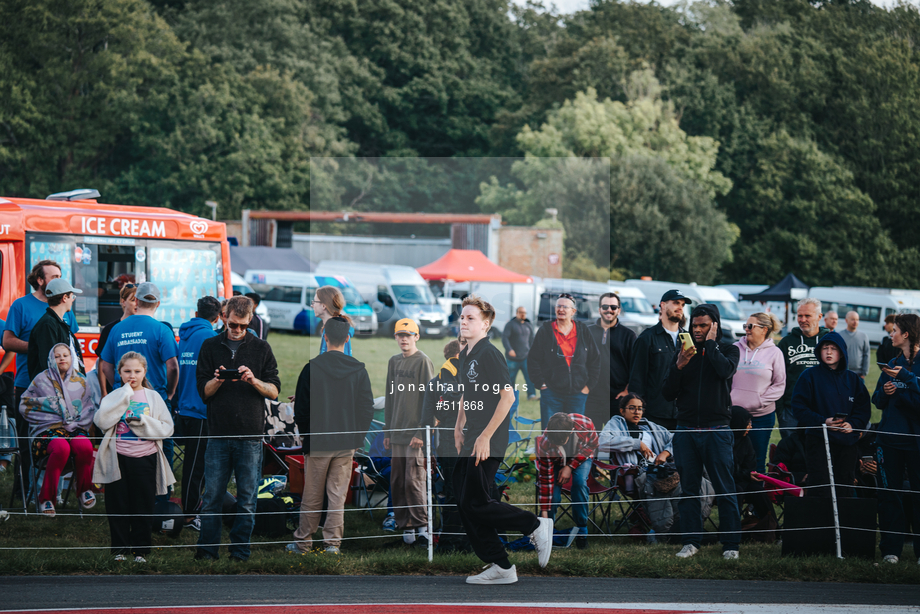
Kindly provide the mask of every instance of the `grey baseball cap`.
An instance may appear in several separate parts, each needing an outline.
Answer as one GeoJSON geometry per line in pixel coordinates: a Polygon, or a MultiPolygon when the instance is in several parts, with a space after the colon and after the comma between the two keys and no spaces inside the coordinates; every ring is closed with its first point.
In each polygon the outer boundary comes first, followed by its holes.
{"type": "Polygon", "coordinates": [[[73,288],[69,281],[62,278],[57,278],[47,283],[45,290],[45,296],[49,298],[69,293],[74,293],[81,294],[82,290],[73,288]]]}
{"type": "Polygon", "coordinates": [[[136,293],[136,299],[149,303],[158,302],[160,301],[160,292],[155,284],[149,282],[145,282],[138,285],[136,293]]]}

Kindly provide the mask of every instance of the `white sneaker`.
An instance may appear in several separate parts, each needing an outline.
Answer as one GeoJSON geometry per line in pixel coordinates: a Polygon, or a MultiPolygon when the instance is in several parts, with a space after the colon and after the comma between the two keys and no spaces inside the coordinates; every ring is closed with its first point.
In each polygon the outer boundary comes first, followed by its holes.
{"type": "Polygon", "coordinates": [[[338,547],[332,546],[327,546],[324,551],[327,554],[340,554],[340,550],[338,547]]]}
{"type": "Polygon", "coordinates": [[[695,555],[699,551],[698,548],[690,544],[688,544],[683,546],[683,547],[675,556],[679,558],[689,558],[695,555]]]}
{"type": "Polygon", "coordinates": [[[486,585],[490,584],[499,585],[516,583],[518,580],[516,572],[516,568],[513,564],[509,570],[502,569],[499,565],[493,563],[485,567],[485,571],[477,575],[467,577],[466,583],[486,585]]]}
{"type": "MultiPolygon", "coordinates": [[[[883,562],[888,563],[895,564],[899,562],[899,557],[898,557],[894,555],[887,555],[882,558],[883,562]]],[[[917,562],[920,563],[920,561],[917,562]]]]}
{"type": "Polygon", "coordinates": [[[539,517],[539,527],[529,536],[531,541],[534,545],[538,556],[538,561],[541,568],[545,568],[549,561],[552,551],[553,527],[553,519],[539,517]]]}
{"type": "Polygon", "coordinates": [[[126,560],[126,556],[122,554],[120,554],[114,556],[114,561],[119,562],[127,561],[126,560]]]}
{"type": "Polygon", "coordinates": [[[137,563],[147,563],[147,561],[144,557],[140,556],[135,556],[134,562],[137,563]]]}
{"type": "Polygon", "coordinates": [[[739,550],[728,550],[723,552],[723,558],[726,560],[735,560],[739,559],[739,550]]]}

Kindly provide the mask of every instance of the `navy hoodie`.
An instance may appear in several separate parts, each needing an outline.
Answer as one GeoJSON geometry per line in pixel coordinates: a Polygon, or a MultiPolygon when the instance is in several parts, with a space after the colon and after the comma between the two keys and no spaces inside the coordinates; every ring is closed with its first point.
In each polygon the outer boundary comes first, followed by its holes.
{"type": "MultiPolygon", "coordinates": [[[[820,363],[804,371],[796,383],[792,398],[792,409],[799,426],[812,427],[820,427],[828,419],[841,412],[848,415],[847,421],[855,431],[847,434],[828,430],[829,441],[844,445],[855,445],[859,438],[858,430],[865,429],[870,419],[871,411],[869,394],[862,379],[855,373],[847,369],[848,359],[846,344],[840,334],[832,331],[822,337],[815,348],[815,355],[820,363]],[[840,349],[842,356],[835,369],[831,369],[824,361],[821,355],[823,346],[829,343],[834,344],[840,349]]],[[[808,435],[821,434],[820,428],[810,428],[806,431],[808,435]]]]}
{"type": "Polygon", "coordinates": [[[883,385],[893,379],[882,372],[879,378],[872,401],[883,412],[879,428],[878,443],[885,446],[917,452],[918,441],[916,437],[883,434],[890,433],[920,434],[920,389],[917,376],[920,375],[920,360],[915,359],[913,365],[909,364],[904,354],[900,352],[888,364],[893,367],[901,366],[901,370],[895,382],[896,390],[893,396],[884,394],[883,385]]]}
{"type": "MultiPolygon", "coordinates": [[[[670,368],[662,390],[663,397],[669,401],[676,401],[678,425],[692,427],[728,426],[731,418],[731,382],[740,358],[739,348],[732,343],[721,343],[715,340],[706,340],[697,344],[697,353],[682,370],[677,368],[677,355],[670,368]]],[[[710,304],[701,304],[694,308],[691,314],[691,329],[693,318],[701,316],[709,316],[718,328],[715,339],[722,339],[720,316],[717,306],[710,304]]]]}
{"type": "Polygon", "coordinates": [[[217,332],[213,329],[212,324],[205,319],[196,317],[182,324],[179,330],[179,343],[178,348],[179,356],[178,415],[205,420],[207,416],[206,404],[201,400],[197,388],[196,373],[199,351],[204,340],[216,336],[217,332]]]}

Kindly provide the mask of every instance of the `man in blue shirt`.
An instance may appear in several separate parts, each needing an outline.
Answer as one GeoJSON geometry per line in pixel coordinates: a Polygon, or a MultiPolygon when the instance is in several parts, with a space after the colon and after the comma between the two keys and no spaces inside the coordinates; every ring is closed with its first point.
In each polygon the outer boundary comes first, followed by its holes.
{"type": "MultiPolygon", "coordinates": [[[[52,260],[42,260],[33,267],[27,279],[29,285],[33,288],[33,292],[18,299],[10,307],[2,340],[4,349],[8,352],[16,352],[16,376],[14,382],[14,401],[17,413],[20,405],[22,395],[31,383],[31,375],[28,370],[27,359],[31,332],[35,325],[45,314],[48,307],[45,291],[48,283],[62,276],[60,265],[52,260]]],[[[28,450],[28,422],[21,417],[17,421],[17,433],[20,450],[28,450]]],[[[64,318],[73,333],[77,333],[79,329],[73,311],[68,311],[64,318]]],[[[31,464],[31,454],[25,453],[23,457],[23,471],[29,471],[31,464]]]]}
{"type": "Polygon", "coordinates": [[[196,374],[199,353],[203,341],[217,335],[213,327],[218,320],[221,307],[220,301],[214,297],[208,296],[198,299],[195,317],[181,325],[179,332],[179,375],[176,426],[178,443],[185,446],[182,473],[182,502],[186,525],[200,532],[201,522],[197,514],[201,495],[205,466],[205,454],[208,434],[207,409],[198,392],[196,374]]]}
{"type": "Polygon", "coordinates": [[[125,353],[134,351],[143,355],[148,361],[147,378],[151,385],[161,396],[167,405],[176,392],[179,372],[178,349],[172,329],[154,318],[160,299],[159,289],[153,284],[146,281],[138,286],[136,295],[137,305],[136,314],[125,319],[114,326],[111,331],[101,357],[101,371],[115,389],[122,384],[116,370],[117,364],[125,353]]]}

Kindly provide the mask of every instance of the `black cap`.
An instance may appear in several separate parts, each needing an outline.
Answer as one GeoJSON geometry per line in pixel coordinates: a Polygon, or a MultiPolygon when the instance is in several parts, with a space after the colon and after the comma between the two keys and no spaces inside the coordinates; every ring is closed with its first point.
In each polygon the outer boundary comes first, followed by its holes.
{"type": "Polygon", "coordinates": [[[665,302],[673,300],[684,300],[686,304],[692,304],[692,300],[684,295],[681,291],[676,289],[666,291],[659,302],[665,302]]]}

